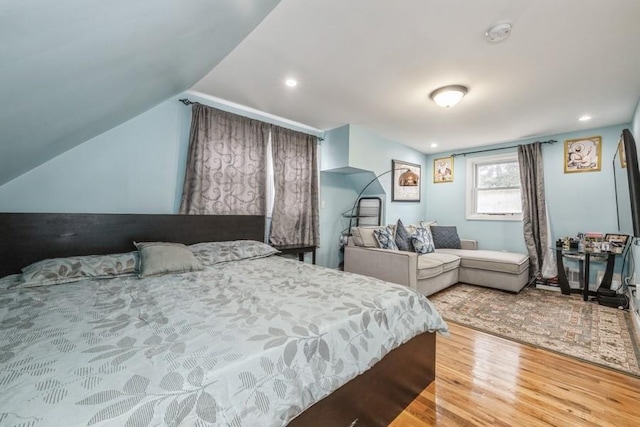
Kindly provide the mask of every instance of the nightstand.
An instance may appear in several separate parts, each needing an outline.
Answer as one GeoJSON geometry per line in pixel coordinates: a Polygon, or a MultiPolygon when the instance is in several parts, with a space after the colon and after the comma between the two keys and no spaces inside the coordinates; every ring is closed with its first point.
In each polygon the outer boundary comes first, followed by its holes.
{"type": "Polygon", "coordinates": [[[294,244],[292,245],[272,245],[275,249],[279,250],[283,254],[298,254],[299,261],[304,261],[304,253],[312,253],[312,264],[316,264],[316,246],[307,245],[301,244],[294,244]]]}

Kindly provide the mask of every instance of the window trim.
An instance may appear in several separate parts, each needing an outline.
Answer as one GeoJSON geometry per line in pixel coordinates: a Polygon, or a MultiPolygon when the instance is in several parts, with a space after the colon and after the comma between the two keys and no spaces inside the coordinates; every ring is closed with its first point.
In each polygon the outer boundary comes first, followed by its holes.
{"type": "MultiPolygon", "coordinates": [[[[476,189],[475,185],[476,177],[475,169],[479,165],[518,161],[518,156],[516,152],[513,152],[504,154],[488,156],[482,156],[470,158],[466,160],[467,169],[466,174],[467,181],[465,190],[466,196],[466,220],[510,221],[522,221],[522,213],[516,214],[512,213],[498,214],[480,214],[475,212],[476,200],[476,189]]],[[[507,188],[515,188],[513,187],[504,187],[507,188]]]]}

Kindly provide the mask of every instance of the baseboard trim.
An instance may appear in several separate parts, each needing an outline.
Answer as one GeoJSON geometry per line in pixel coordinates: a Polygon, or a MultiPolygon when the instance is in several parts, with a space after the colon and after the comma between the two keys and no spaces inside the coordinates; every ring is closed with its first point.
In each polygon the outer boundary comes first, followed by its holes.
{"type": "Polygon", "coordinates": [[[630,302],[629,307],[633,321],[634,331],[635,329],[636,338],[640,344],[640,308],[635,297],[633,295],[630,287],[627,292],[628,297],[630,302]]]}

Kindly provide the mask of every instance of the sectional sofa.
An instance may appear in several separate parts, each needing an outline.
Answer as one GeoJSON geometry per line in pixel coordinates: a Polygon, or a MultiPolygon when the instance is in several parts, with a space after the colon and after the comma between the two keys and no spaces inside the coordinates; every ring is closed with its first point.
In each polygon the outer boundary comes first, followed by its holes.
{"type": "Polygon", "coordinates": [[[361,274],[404,285],[416,290],[428,296],[459,282],[504,290],[516,293],[525,287],[529,281],[529,257],[525,254],[488,250],[478,250],[478,241],[461,239],[461,249],[437,249],[432,253],[419,255],[414,252],[380,249],[373,234],[374,230],[382,227],[373,226],[369,227],[354,227],[344,254],[344,271],[361,274]]]}

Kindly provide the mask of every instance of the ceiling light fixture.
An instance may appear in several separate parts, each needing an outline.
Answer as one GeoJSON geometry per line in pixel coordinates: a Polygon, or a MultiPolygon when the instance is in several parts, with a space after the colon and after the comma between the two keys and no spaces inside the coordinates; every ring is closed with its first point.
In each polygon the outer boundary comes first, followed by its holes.
{"type": "Polygon", "coordinates": [[[290,78],[285,81],[285,84],[289,87],[296,87],[298,84],[297,80],[293,79],[290,78]]]}
{"type": "Polygon", "coordinates": [[[435,143],[431,143],[430,147],[432,148],[436,148],[438,145],[438,144],[434,142],[435,143]]]}
{"type": "Polygon", "coordinates": [[[581,116],[578,120],[582,122],[588,121],[592,119],[592,117],[588,115],[583,115],[585,116],[581,116]]]}
{"type": "Polygon", "coordinates": [[[430,98],[438,105],[445,108],[449,108],[456,105],[457,103],[461,101],[468,91],[467,87],[460,85],[452,85],[438,88],[430,94],[430,98]]]}
{"type": "Polygon", "coordinates": [[[512,24],[507,22],[502,22],[504,23],[499,23],[494,25],[485,32],[485,37],[489,42],[494,43],[500,42],[507,39],[511,32],[512,24]]]}

